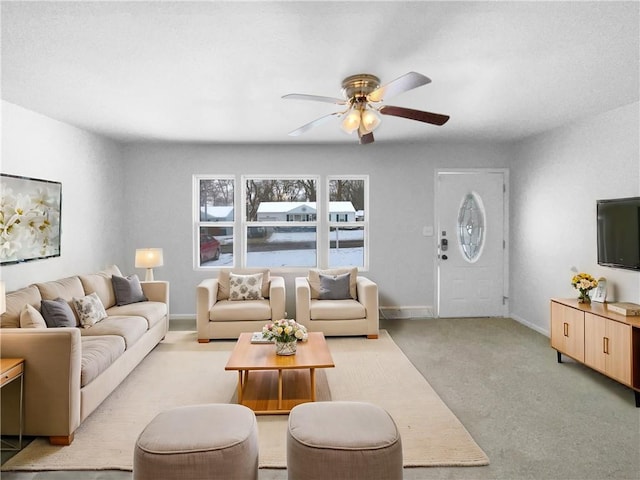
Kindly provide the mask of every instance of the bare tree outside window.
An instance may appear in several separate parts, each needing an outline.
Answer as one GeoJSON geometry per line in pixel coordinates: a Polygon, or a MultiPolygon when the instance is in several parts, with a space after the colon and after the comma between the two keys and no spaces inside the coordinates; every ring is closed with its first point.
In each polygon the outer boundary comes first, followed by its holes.
{"type": "Polygon", "coordinates": [[[197,195],[194,212],[194,266],[199,267],[247,267],[294,268],[354,266],[368,268],[367,240],[368,224],[368,177],[363,175],[329,176],[324,184],[318,176],[242,176],[240,180],[234,176],[194,175],[194,196],[197,195]],[[236,204],[236,181],[240,181],[244,206],[236,204]],[[318,204],[319,194],[323,202],[318,204]],[[329,234],[319,235],[323,230],[329,234]]]}

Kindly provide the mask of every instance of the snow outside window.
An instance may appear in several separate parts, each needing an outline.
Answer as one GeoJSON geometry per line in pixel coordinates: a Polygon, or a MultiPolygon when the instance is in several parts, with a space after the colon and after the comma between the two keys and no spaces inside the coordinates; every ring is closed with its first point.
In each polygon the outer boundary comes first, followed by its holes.
{"type": "Polygon", "coordinates": [[[233,266],[234,262],[235,190],[235,182],[233,177],[213,177],[195,176],[194,181],[194,190],[197,194],[195,217],[196,230],[194,236],[195,266],[200,267],[210,267],[233,266]]]}
{"type": "Polygon", "coordinates": [[[194,264],[196,268],[239,267],[299,268],[353,266],[368,270],[368,176],[329,176],[322,184],[318,176],[301,177],[297,176],[242,176],[239,181],[235,176],[194,175],[194,264]]]}

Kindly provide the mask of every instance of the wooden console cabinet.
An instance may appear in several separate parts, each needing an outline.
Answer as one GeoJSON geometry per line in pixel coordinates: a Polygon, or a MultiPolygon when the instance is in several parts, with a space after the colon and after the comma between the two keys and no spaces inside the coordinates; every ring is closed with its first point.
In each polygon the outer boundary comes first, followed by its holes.
{"type": "Polygon", "coordinates": [[[598,303],[581,304],[575,299],[551,299],[551,347],[557,351],[557,359],[560,364],[562,353],[633,389],[635,396],[636,406],[640,408],[640,317],[621,315],[608,310],[607,305],[598,303]]]}

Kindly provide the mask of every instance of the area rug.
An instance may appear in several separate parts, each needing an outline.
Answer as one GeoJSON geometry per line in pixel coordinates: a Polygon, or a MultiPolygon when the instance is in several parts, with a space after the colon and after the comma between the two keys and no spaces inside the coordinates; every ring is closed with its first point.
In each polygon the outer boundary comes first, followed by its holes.
{"type": "MultiPolygon", "coordinates": [[[[206,403],[227,403],[236,401],[237,372],[223,370],[235,342],[229,341],[213,341],[207,344],[198,344],[195,332],[172,331],[77,430],[73,444],[65,447],[51,446],[45,438],[37,438],[2,466],[2,471],[81,470],[132,470],[134,445],[139,433],[160,411],[176,406],[206,403]]],[[[488,464],[489,460],[464,427],[394,342],[384,329],[376,341],[360,337],[327,339],[336,368],[317,370],[318,401],[339,400],[372,402],[387,410],[396,422],[401,434],[405,467],[451,466],[479,466],[488,464]]],[[[287,415],[282,415],[258,416],[260,468],[286,468],[286,447],[287,415]]]]}

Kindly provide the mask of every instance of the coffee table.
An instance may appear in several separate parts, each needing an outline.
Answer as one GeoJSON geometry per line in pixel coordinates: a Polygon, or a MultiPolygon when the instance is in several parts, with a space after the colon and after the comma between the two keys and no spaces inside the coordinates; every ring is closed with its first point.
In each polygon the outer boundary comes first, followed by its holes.
{"type": "Polygon", "coordinates": [[[333,368],[335,366],[324,336],[321,332],[309,332],[307,342],[297,342],[297,354],[288,356],[276,356],[274,344],[251,344],[252,333],[242,333],[239,338],[224,370],[238,370],[238,403],[249,407],[257,414],[288,414],[293,407],[302,403],[316,401],[316,368],[333,368]]]}

